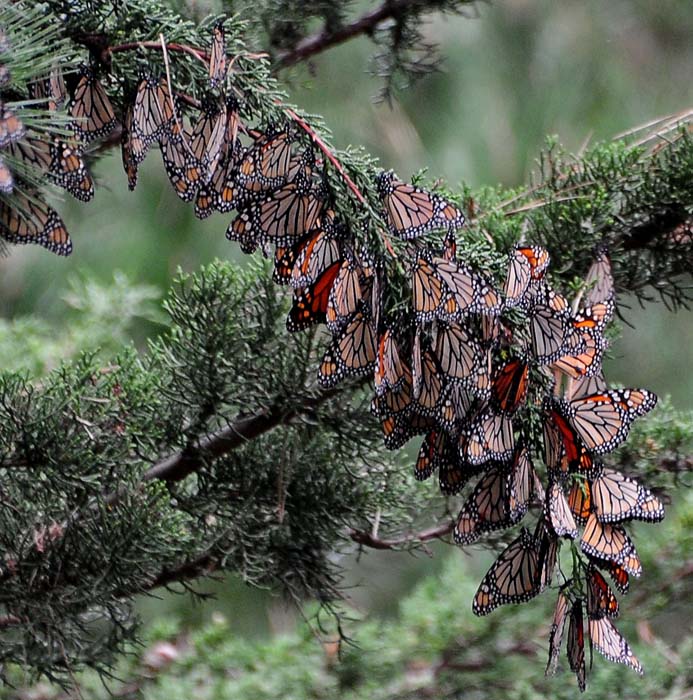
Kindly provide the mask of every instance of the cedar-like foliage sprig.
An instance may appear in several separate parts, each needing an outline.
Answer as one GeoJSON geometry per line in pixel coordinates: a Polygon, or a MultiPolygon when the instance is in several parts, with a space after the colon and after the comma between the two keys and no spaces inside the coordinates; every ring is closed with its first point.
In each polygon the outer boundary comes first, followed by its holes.
{"type": "Polygon", "coordinates": [[[270,587],[296,600],[317,599],[327,606],[339,598],[340,570],[332,553],[350,547],[349,527],[367,528],[378,511],[385,527],[408,522],[411,500],[403,497],[409,481],[401,478],[398,463],[383,451],[361,388],[356,384],[336,401],[319,390],[314,377],[315,339],[308,333],[285,339],[286,299],[269,281],[266,264],[240,273],[227,263],[216,263],[196,275],[182,275],[167,303],[172,329],[141,356],[127,351],[106,366],[91,353],[61,366],[37,382],[17,373],[0,374],[0,525],[3,649],[0,658],[56,679],[86,664],[103,672],[137,629],[131,605],[132,596],[216,570],[234,572],[251,585],[270,587]],[[238,439],[234,450],[223,441],[237,439],[235,428],[245,420],[260,422],[268,414],[272,421],[251,439],[238,439]],[[204,449],[205,439],[223,446],[217,453],[204,449]],[[166,470],[167,459],[179,466],[166,470]]]}

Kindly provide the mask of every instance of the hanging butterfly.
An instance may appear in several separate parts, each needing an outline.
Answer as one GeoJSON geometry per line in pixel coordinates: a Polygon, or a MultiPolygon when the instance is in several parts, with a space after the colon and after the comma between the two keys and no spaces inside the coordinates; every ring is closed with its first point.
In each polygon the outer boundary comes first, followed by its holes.
{"type": "MultiPolygon", "coordinates": [[[[138,175],[138,164],[133,157],[133,141],[140,141],[132,131],[132,123],[134,111],[134,106],[131,102],[126,104],[124,110],[121,137],[121,155],[123,168],[127,176],[129,190],[134,191],[137,183],[138,175]]],[[[169,169],[166,165],[166,158],[163,145],[162,147],[162,155],[166,168],[168,174],[169,169]]],[[[141,145],[137,145],[136,148],[140,149],[141,145]]]]}
{"type": "Polygon", "coordinates": [[[614,562],[623,568],[627,573],[637,577],[641,574],[642,567],[634,545],[622,527],[614,524],[600,523],[595,513],[592,513],[589,518],[585,527],[580,544],[581,549],[587,554],[597,558],[614,562]]]}
{"type": "Polygon", "coordinates": [[[151,146],[158,140],[168,140],[175,120],[174,116],[176,108],[165,77],[158,80],[150,74],[142,75],[135,93],[133,111],[129,127],[129,131],[132,135],[130,142],[130,159],[138,166],[145,158],[151,146]]]}
{"type": "Polygon", "coordinates": [[[459,513],[453,533],[456,544],[465,545],[473,543],[485,532],[511,527],[520,521],[525,515],[534,485],[533,470],[526,448],[517,451],[512,467],[508,468],[504,465],[494,466],[482,476],[459,513]]]}
{"type": "Polygon", "coordinates": [[[487,615],[500,605],[526,602],[541,592],[539,581],[539,554],[536,540],[528,530],[523,527],[520,534],[500,555],[486,574],[479,587],[474,598],[472,607],[474,614],[480,616],[487,615]]]}
{"type": "Polygon", "coordinates": [[[591,485],[591,498],[594,511],[599,521],[607,523],[634,519],[652,522],[660,522],[664,517],[664,509],[660,501],[646,488],[633,479],[627,477],[615,470],[604,468],[591,485]]]}
{"type": "Polygon", "coordinates": [[[316,228],[325,200],[325,192],[323,188],[313,186],[310,180],[297,179],[269,195],[259,202],[242,210],[227,230],[227,237],[231,240],[247,240],[273,244],[283,247],[291,245],[308,232],[316,228]]]}
{"type": "Polygon", "coordinates": [[[412,410],[422,416],[434,416],[438,410],[444,387],[444,381],[438,369],[435,357],[431,349],[427,347],[422,353],[420,368],[414,363],[412,372],[413,394],[412,410]]]}
{"type": "Polygon", "coordinates": [[[222,20],[218,20],[212,27],[212,44],[209,65],[209,77],[211,89],[215,89],[223,84],[225,80],[227,71],[225,37],[225,32],[222,20]]]}
{"type": "Polygon", "coordinates": [[[26,129],[24,125],[12,110],[6,107],[4,103],[0,100],[0,148],[4,148],[11,143],[19,140],[25,135],[26,129]]]}
{"type": "Polygon", "coordinates": [[[591,488],[589,480],[585,479],[578,479],[573,482],[567,498],[568,505],[576,523],[583,526],[587,521],[592,511],[592,503],[591,488]]]}
{"type": "Polygon", "coordinates": [[[607,342],[603,336],[603,329],[613,315],[613,302],[598,302],[593,306],[587,307],[573,317],[570,323],[575,334],[572,338],[579,338],[582,342],[574,342],[572,347],[566,347],[567,352],[551,365],[551,369],[556,369],[573,378],[577,378],[594,375],[601,370],[601,362],[603,353],[607,346],[607,342]]]}
{"type": "Polygon", "coordinates": [[[608,617],[602,617],[597,619],[589,618],[588,625],[591,645],[610,661],[623,664],[633,669],[639,674],[643,674],[642,666],[626,641],[608,617]]]}
{"type": "Polygon", "coordinates": [[[12,207],[6,202],[0,200],[0,236],[11,243],[22,244],[37,244],[58,255],[67,256],[72,252],[72,244],[68,233],[62,220],[57,212],[33,194],[31,199],[26,195],[15,190],[12,196],[12,207]]]}
{"type": "Polygon", "coordinates": [[[80,152],[63,141],[58,140],[48,141],[32,135],[8,146],[8,153],[24,166],[28,166],[34,173],[35,177],[46,177],[81,201],[89,201],[93,198],[94,190],[93,182],[80,152]]]}
{"type": "Polygon", "coordinates": [[[623,389],[604,392],[569,401],[555,400],[549,404],[552,416],[563,437],[565,445],[578,443],[593,453],[599,454],[610,452],[626,439],[632,422],[637,418],[644,415],[654,408],[658,399],[655,394],[643,389],[623,389]]]}
{"type": "Polygon", "coordinates": [[[471,313],[498,314],[501,309],[500,297],[489,281],[466,266],[431,256],[429,252],[422,252],[414,265],[412,281],[413,297],[413,308],[418,320],[422,322],[432,321],[436,318],[449,322],[463,321],[471,313]]]}
{"type": "Polygon", "coordinates": [[[376,358],[376,334],[370,316],[364,311],[358,311],[352,318],[340,334],[334,338],[331,346],[327,349],[319,369],[318,378],[321,385],[326,388],[331,388],[345,378],[349,377],[369,375],[374,371],[376,358]]]}
{"type": "Polygon", "coordinates": [[[475,397],[471,390],[461,384],[450,382],[444,387],[438,403],[436,414],[436,418],[441,428],[453,433],[466,421],[470,418],[471,411],[475,403],[475,397]]]}
{"type": "Polygon", "coordinates": [[[614,562],[590,556],[588,556],[590,562],[607,572],[614,583],[618,591],[623,594],[627,594],[629,590],[629,574],[624,568],[614,562]]]}
{"type": "Polygon", "coordinates": [[[329,295],[340,268],[340,261],[336,261],[322,273],[314,283],[304,288],[295,289],[292,307],[287,318],[286,325],[289,332],[297,332],[317,323],[324,323],[329,295]]]}
{"type": "Polygon", "coordinates": [[[567,643],[567,651],[570,669],[575,672],[580,691],[584,692],[586,685],[586,671],[584,641],[584,624],[582,606],[582,599],[577,599],[573,604],[570,614],[567,643]]]}
{"type": "Polygon", "coordinates": [[[342,233],[342,228],[334,222],[335,212],[329,209],[324,212],[320,218],[319,224],[315,231],[311,233],[307,240],[306,245],[301,247],[296,256],[289,280],[293,287],[302,287],[313,283],[322,272],[336,262],[343,260],[339,239],[342,233]]]}
{"type": "Polygon", "coordinates": [[[587,569],[586,573],[587,593],[587,605],[588,617],[591,619],[598,619],[605,616],[612,617],[617,617],[619,613],[619,604],[617,599],[604,578],[594,566],[590,565],[587,569]]]}
{"type": "Polygon", "coordinates": [[[12,192],[14,187],[14,179],[11,170],[4,161],[0,157],[0,192],[8,194],[12,192]]]}
{"type": "Polygon", "coordinates": [[[201,111],[193,127],[190,139],[190,148],[187,154],[185,176],[188,182],[192,185],[200,186],[209,183],[224,153],[224,149],[228,119],[226,104],[222,101],[216,101],[210,98],[206,98],[201,111]]]}
{"type": "Polygon", "coordinates": [[[529,366],[525,360],[520,358],[513,358],[497,369],[491,384],[491,391],[494,407],[499,411],[511,415],[526,401],[528,388],[529,366]]]}
{"type": "Polygon", "coordinates": [[[613,304],[615,297],[614,281],[609,257],[606,248],[602,247],[597,250],[595,256],[595,260],[588,272],[585,282],[585,288],[587,289],[586,300],[587,305],[594,305],[600,303],[609,303],[613,304]]]}
{"type": "MultiPolygon", "coordinates": [[[[236,180],[238,172],[238,164],[245,151],[237,139],[231,148],[226,142],[225,153],[216,167],[210,181],[199,186],[195,202],[195,214],[199,219],[204,219],[211,215],[213,211],[226,212],[248,206],[256,198],[239,186],[236,180]]],[[[194,192],[197,183],[188,182],[186,178],[187,187],[194,192]]]]}
{"type": "Polygon", "coordinates": [[[255,143],[248,150],[239,164],[238,173],[238,181],[240,186],[255,194],[262,194],[287,184],[291,171],[292,149],[294,138],[288,126],[283,130],[275,130],[271,128],[257,139],[255,143]]]}
{"type": "Polygon", "coordinates": [[[565,592],[566,585],[559,591],[549,636],[549,657],[544,675],[551,675],[555,674],[559,656],[565,625],[570,607],[570,602],[565,592]]]}
{"type": "Polygon", "coordinates": [[[78,82],[71,101],[70,114],[73,119],[71,123],[71,129],[77,139],[87,143],[93,140],[106,136],[112,132],[117,122],[112,105],[105,90],[90,68],[83,65],[80,70],[78,82]]]}
{"type": "Polygon", "coordinates": [[[586,376],[575,380],[569,381],[566,389],[565,396],[568,400],[580,399],[593,394],[608,392],[608,385],[604,378],[602,370],[600,370],[591,376],[586,376]]]}
{"type": "Polygon", "coordinates": [[[572,329],[568,303],[563,296],[545,286],[532,298],[529,308],[529,326],[532,351],[535,362],[540,366],[554,363],[569,351],[575,353],[582,349],[581,336],[572,329]]]}
{"type": "Polygon", "coordinates": [[[506,307],[522,306],[526,303],[525,296],[531,284],[543,279],[550,261],[550,256],[546,250],[538,246],[530,246],[528,247],[516,247],[510,254],[510,261],[504,287],[504,294],[506,307]]]}
{"type": "Polygon", "coordinates": [[[439,323],[437,327],[435,349],[436,358],[442,372],[448,380],[462,382],[475,386],[477,375],[482,367],[485,355],[480,345],[473,335],[463,325],[439,323]]]}
{"type": "Polygon", "coordinates": [[[567,537],[574,540],[578,534],[577,527],[569,506],[560,484],[554,481],[551,485],[547,493],[545,511],[547,516],[547,520],[554,534],[558,537],[567,537]]]}
{"type": "Polygon", "coordinates": [[[376,187],[383,202],[385,219],[393,235],[406,240],[410,240],[435,230],[459,229],[463,226],[465,219],[462,213],[453,205],[438,195],[430,193],[418,187],[400,182],[392,171],[383,172],[376,178],[376,187]]]}
{"type": "Polygon", "coordinates": [[[380,337],[378,344],[376,365],[374,375],[374,380],[376,395],[381,396],[387,391],[398,392],[403,386],[406,379],[406,369],[402,361],[392,329],[386,329],[380,337]]]}
{"type": "Polygon", "coordinates": [[[38,80],[29,84],[29,93],[31,98],[44,101],[49,110],[53,112],[57,111],[63,108],[67,101],[68,97],[64,81],[62,72],[59,66],[54,66],[51,70],[48,78],[38,80]]]}
{"type": "Polygon", "coordinates": [[[557,561],[559,545],[559,540],[551,531],[544,518],[540,518],[537,524],[534,534],[535,541],[537,542],[537,581],[541,590],[550,585],[556,565],[557,561]]]}
{"type": "Polygon", "coordinates": [[[364,295],[364,289],[368,279],[372,275],[372,271],[355,253],[348,253],[342,263],[341,269],[330,294],[326,317],[327,328],[333,333],[338,332],[352,315],[358,310],[360,303],[365,302],[364,295]]]}
{"type": "Polygon", "coordinates": [[[510,459],[515,447],[513,427],[511,419],[507,416],[497,413],[491,409],[481,410],[470,422],[460,435],[459,444],[461,457],[472,465],[479,465],[489,461],[504,461],[510,459]]]}
{"type": "Polygon", "coordinates": [[[408,416],[405,414],[396,415],[392,414],[384,417],[381,422],[381,426],[383,433],[385,447],[391,450],[398,449],[404,445],[411,438],[416,435],[424,434],[435,427],[435,422],[431,419],[419,416],[408,416]]]}

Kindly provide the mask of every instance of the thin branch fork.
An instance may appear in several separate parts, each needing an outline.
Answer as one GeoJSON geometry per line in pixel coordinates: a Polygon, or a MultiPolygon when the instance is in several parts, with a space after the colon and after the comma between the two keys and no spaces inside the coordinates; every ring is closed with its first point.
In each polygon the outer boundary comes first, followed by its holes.
{"type": "Polygon", "coordinates": [[[389,550],[398,548],[404,545],[411,544],[422,543],[436,539],[442,539],[451,533],[455,524],[451,521],[439,525],[429,529],[395,538],[389,539],[382,539],[369,532],[349,528],[348,535],[354,542],[367,547],[380,550],[389,550]]]}
{"type": "Polygon", "coordinates": [[[275,69],[285,68],[296,64],[324,51],[360,35],[365,34],[371,35],[385,20],[395,17],[406,10],[421,6],[417,0],[385,0],[380,6],[364,14],[351,23],[333,31],[325,29],[300,41],[295,48],[279,53],[275,60],[275,69]]]}

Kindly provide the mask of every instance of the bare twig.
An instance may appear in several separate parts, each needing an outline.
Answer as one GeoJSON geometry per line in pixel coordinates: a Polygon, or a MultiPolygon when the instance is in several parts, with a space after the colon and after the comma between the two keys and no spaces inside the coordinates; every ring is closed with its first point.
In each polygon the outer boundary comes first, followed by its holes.
{"type": "Polygon", "coordinates": [[[421,5],[417,0],[385,0],[380,6],[364,14],[352,22],[335,30],[325,29],[300,41],[293,49],[281,52],[275,58],[275,69],[282,69],[298,63],[355,37],[365,34],[372,34],[384,21],[392,18],[406,10],[421,5]]]}

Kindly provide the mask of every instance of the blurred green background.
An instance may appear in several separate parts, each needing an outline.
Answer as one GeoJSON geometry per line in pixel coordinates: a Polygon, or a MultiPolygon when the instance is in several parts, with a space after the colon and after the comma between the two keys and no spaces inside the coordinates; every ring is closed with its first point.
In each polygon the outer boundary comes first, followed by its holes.
{"type": "MultiPolygon", "coordinates": [[[[365,73],[373,47],[366,39],[354,41],[284,75],[291,99],[305,109],[322,114],[333,130],[336,145],[361,144],[404,178],[423,168],[454,183],[519,185],[529,178],[546,135],[557,134],[568,149],[577,150],[586,142],[608,138],[637,124],[693,106],[693,3],[677,0],[591,0],[500,0],[492,5],[481,4],[473,17],[433,18],[424,30],[427,38],[438,43],[444,60],[442,71],[416,84],[388,105],[371,101],[380,83],[365,73]]],[[[59,332],[80,313],[64,299],[70,278],[91,279],[107,284],[118,270],[134,281],[155,286],[163,296],[178,266],[190,271],[218,256],[243,262],[236,245],[228,243],[223,235],[230,217],[218,215],[202,223],[194,218],[192,207],[179,202],[171,190],[155,151],[143,166],[135,194],[128,191],[118,152],[96,163],[97,195],[89,207],[66,200],[58,205],[76,242],[73,257],[64,261],[38,249],[12,248],[10,256],[0,259],[0,318],[13,319],[34,313],[59,332]]],[[[645,386],[662,395],[670,394],[676,407],[693,409],[693,314],[670,314],[660,303],[634,309],[626,316],[633,325],[613,347],[606,374],[611,381],[645,386]]],[[[360,609],[387,616],[396,610],[398,600],[423,575],[440,569],[446,556],[467,560],[467,554],[434,545],[431,558],[390,554],[369,554],[360,561],[344,559],[353,600],[360,609]]],[[[240,633],[259,634],[288,628],[296,615],[274,600],[231,580],[203,587],[220,595],[217,600],[196,606],[186,596],[143,601],[141,608],[147,620],[165,614],[183,615],[188,624],[208,620],[213,610],[222,610],[240,633]]],[[[130,337],[140,346],[161,328],[149,319],[136,324],[130,337]]],[[[472,566],[477,577],[483,572],[484,556],[472,566]]],[[[204,15],[205,3],[197,2],[197,12],[204,15]]],[[[12,358],[11,365],[21,365],[21,358],[12,358]]]]}

